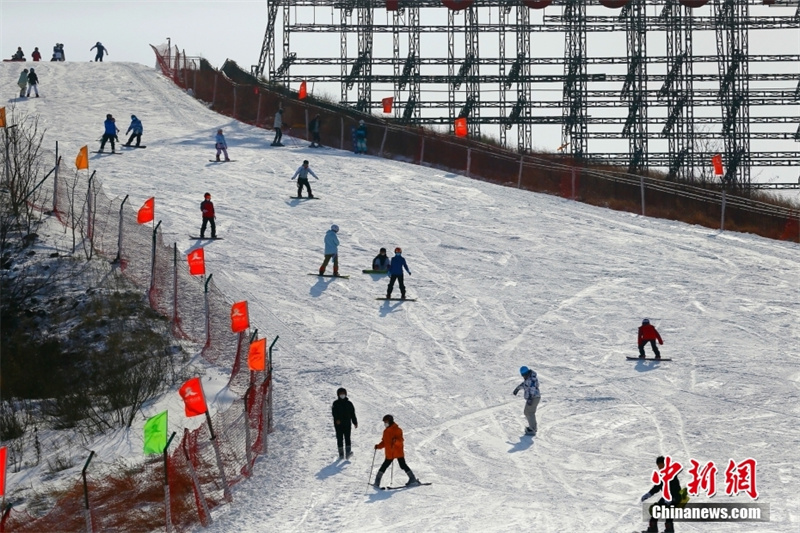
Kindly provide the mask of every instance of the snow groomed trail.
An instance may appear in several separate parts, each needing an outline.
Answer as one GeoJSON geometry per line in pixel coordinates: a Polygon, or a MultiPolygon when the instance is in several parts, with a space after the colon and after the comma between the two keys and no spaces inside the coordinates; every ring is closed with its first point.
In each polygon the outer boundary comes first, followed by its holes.
{"type": "MultiPolygon", "coordinates": [[[[252,323],[271,324],[266,336],[280,335],[275,354],[276,431],[251,480],[234,487],[234,502],[217,510],[210,531],[460,531],[619,532],[645,529],[638,497],[649,488],[656,455],[670,455],[687,466],[690,459],[718,464],[718,496],[695,501],[748,502],[747,496],[725,497],[723,472],[728,460],[757,459],[759,502],[771,504],[771,522],[738,525],[677,523],[678,532],[748,531],[795,532],[800,524],[800,473],[795,456],[800,444],[799,245],[607,210],[554,197],[497,186],[422,167],[339,151],[309,149],[305,141],[284,138],[285,148],[270,148],[272,134],[215,114],[146,66],[115,63],[44,63],[37,67],[43,98],[12,103],[38,115],[68,160],[86,143],[95,150],[106,113],[113,113],[123,134],[133,113],[143,121],[146,149],[90,158],[90,166],[112,194],[127,195],[135,208],[154,195],[165,238],[187,252],[200,223],[199,204],[207,190],[214,196],[220,240],[205,245],[207,269],[231,300],[248,299],[252,323]],[[434,485],[399,491],[366,490],[370,464],[388,412],[405,431],[406,459],[418,477],[434,485]],[[381,247],[402,246],[412,274],[405,279],[412,302],[375,301],[385,294],[386,276],[361,274],[381,247]],[[353,433],[355,456],[350,463],[338,464],[330,407],[339,386],[347,387],[360,421],[353,433]],[[521,364],[537,370],[542,390],[537,438],[524,438],[523,399],[512,396],[521,364]],[[648,316],[664,338],[663,354],[674,362],[646,363],[624,359],[636,353],[636,327],[648,316]],[[351,279],[311,278],[322,261],[324,232],[334,223],[340,225],[340,271],[351,279]],[[305,158],[321,179],[310,181],[319,202],[292,201],[297,186],[288,180],[305,158]],[[234,164],[212,164],[214,132],[223,128],[234,164]]],[[[14,88],[20,65],[2,64],[3,86],[14,88]]],[[[393,486],[406,482],[404,473],[395,467],[393,486]]]]}

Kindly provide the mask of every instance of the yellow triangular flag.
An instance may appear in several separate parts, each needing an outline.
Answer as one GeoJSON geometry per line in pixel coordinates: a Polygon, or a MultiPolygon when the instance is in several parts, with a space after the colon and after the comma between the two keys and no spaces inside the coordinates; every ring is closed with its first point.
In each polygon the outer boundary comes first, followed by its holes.
{"type": "Polygon", "coordinates": [[[84,169],[88,170],[89,166],[88,153],[88,145],[81,148],[77,157],[76,158],[75,163],[78,170],[84,169]]]}

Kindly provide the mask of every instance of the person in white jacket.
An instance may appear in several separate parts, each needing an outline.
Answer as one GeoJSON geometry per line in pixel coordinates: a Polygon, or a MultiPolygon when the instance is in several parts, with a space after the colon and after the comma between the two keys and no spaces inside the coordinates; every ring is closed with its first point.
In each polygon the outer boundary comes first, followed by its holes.
{"type": "Polygon", "coordinates": [[[297,170],[291,179],[292,180],[298,177],[298,188],[297,197],[302,199],[302,191],[304,186],[307,190],[309,198],[314,198],[308,179],[308,175],[310,174],[318,180],[318,176],[309,167],[309,160],[304,160],[302,165],[297,170]]]}
{"type": "Polygon", "coordinates": [[[536,411],[541,398],[538,378],[536,372],[525,366],[520,367],[520,373],[525,380],[513,390],[513,394],[517,395],[520,390],[523,389],[526,402],[524,410],[524,414],[528,422],[528,426],[525,431],[527,435],[536,436],[537,430],[536,411]]]}
{"type": "Polygon", "coordinates": [[[275,137],[273,142],[270,146],[284,146],[281,142],[282,136],[283,118],[283,114],[284,110],[281,104],[275,114],[273,125],[275,133],[275,137]]]}

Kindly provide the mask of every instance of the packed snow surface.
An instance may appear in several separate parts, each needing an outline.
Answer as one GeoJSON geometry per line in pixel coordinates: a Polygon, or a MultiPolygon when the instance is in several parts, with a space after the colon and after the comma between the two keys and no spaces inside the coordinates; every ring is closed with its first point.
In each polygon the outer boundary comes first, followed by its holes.
{"type": "MultiPolygon", "coordinates": [[[[119,156],[92,154],[90,165],[111,195],[128,195],[134,209],[153,195],[167,242],[176,241],[184,254],[198,244],[187,237],[198,233],[203,192],[211,192],[217,213],[217,232],[224,240],[205,244],[207,270],[231,301],[249,300],[252,325],[271,339],[280,334],[275,353],[276,430],[251,479],[234,487],[234,502],[215,511],[211,532],[316,531],[456,531],[627,532],[645,529],[639,497],[649,488],[656,455],[669,455],[684,465],[680,483],[687,484],[690,459],[717,464],[717,496],[699,495],[693,502],[750,502],[748,495],[724,495],[727,460],[757,459],[758,502],[770,504],[770,523],[677,523],[680,532],[796,532],[800,526],[800,412],[799,245],[608,210],[555,197],[485,183],[443,171],[332,149],[310,149],[307,142],[284,136],[285,148],[271,148],[272,134],[212,112],[150,68],[132,63],[66,63],[37,64],[42,97],[6,103],[39,116],[47,131],[46,141],[71,161],[84,143],[96,151],[106,113],[113,113],[123,134],[133,113],[143,121],[145,150],[130,150],[119,156]],[[405,432],[405,459],[418,477],[432,486],[378,493],[366,485],[387,412],[405,432]],[[376,301],[386,292],[387,278],[363,273],[381,246],[391,250],[400,245],[412,273],[405,279],[412,302],[376,301]],[[351,462],[338,463],[330,407],[339,386],[346,386],[361,423],[353,432],[355,456],[351,462]],[[537,438],[524,437],[523,398],[512,395],[522,364],[537,370],[542,390],[537,438]],[[636,353],[636,329],[647,316],[665,339],[662,354],[673,362],[646,363],[624,359],[636,353]],[[339,225],[341,279],[311,277],[322,261],[324,232],[334,223],[339,225]],[[297,188],[289,179],[305,158],[321,179],[310,181],[318,201],[292,200],[297,188]],[[223,128],[234,164],[211,164],[216,129],[223,128]]],[[[13,92],[21,64],[2,64],[3,86],[13,92]]],[[[302,123],[302,108],[287,100],[286,122],[302,123]]],[[[405,474],[397,467],[383,479],[405,484],[405,474]]],[[[174,406],[170,425],[183,424],[183,414],[174,406]]]]}

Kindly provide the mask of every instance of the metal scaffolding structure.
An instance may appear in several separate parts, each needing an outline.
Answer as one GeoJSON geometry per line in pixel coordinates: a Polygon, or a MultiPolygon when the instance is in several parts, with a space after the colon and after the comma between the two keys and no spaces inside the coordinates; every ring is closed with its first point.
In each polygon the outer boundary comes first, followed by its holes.
{"type": "Polygon", "coordinates": [[[504,147],[516,140],[516,149],[523,154],[534,150],[536,140],[552,137],[554,128],[561,128],[561,151],[579,160],[607,162],[637,172],[660,167],[672,178],[690,179],[709,168],[711,155],[718,152],[723,156],[726,183],[734,187],[749,187],[752,166],[800,166],[800,59],[800,4],[795,0],[338,0],[267,0],[267,28],[258,64],[252,73],[291,88],[303,81],[339,87],[340,104],[368,113],[381,113],[383,96],[393,96],[395,105],[389,120],[404,124],[449,127],[457,117],[466,117],[470,137],[489,131],[504,147]],[[750,32],[759,44],[775,34],[771,48],[782,53],[750,53],[750,32]],[[339,34],[339,54],[333,41],[325,41],[327,34],[339,34]],[[276,61],[276,42],[282,42],[282,57],[276,61]],[[563,47],[563,55],[555,58],[550,52],[563,47]]]}

